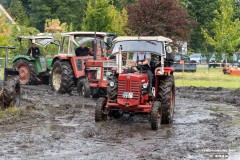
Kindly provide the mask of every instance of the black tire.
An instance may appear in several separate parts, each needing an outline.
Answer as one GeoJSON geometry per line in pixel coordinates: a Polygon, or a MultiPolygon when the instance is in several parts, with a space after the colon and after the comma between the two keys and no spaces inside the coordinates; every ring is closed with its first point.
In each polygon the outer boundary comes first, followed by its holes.
{"type": "Polygon", "coordinates": [[[36,71],[34,63],[30,61],[28,61],[24,59],[20,59],[16,61],[15,61],[13,65],[13,68],[16,68],[19,72],[19,78],[20,84],[29,84],[33,85],[39,83],[37,75],[37,71],[36,71]],[[29,74],[29,76],[26,75],[29,74]]]}
{"type": "Polygon", "coordinates": [[[91,93],[91,91],[89,83],[86,79],[79,79],[77,83],[77,90],[80,96],[82,96],[86,98],[90,97],[91,93]]]}
{"type": "Polygon", "coordinates": [[[158,130],[160,128],[162,117],[162,109],[161,102],[159,101],[154,101],[151,111],[151,126],[152,130],[158,130]]]}
{"type": "Polygon", "coordinates": [[[109,82],[114,82],[115,85],[112,87],[108,84],[107,91],[108,98],[111,100],[116,100],[117,98],[117,93],[118,81],[116,77],[114,76],[110,76],[109,78],[109,82]]]}
{"type": "Polygon", "coordinates": [[[58,92],[59,93],[63,94],[67,93],[71,93],[73,88],[74,82],[74,75],[73,70],[71,64],[67,61],[56,61],[53,65],[51,76],[50,75],[51,81],[50,79],[51,85],[53,90],[58,92]]]}
{"type": "Polygon", "coordinates": [[[97,88],[91,88],[91,92],[92,98],[99,98],[100,94],[100,90],[97,88]]]}
{"type": "Polygon", "coordinates": [[[95,111],[95,122],[99,122],[107,119],[107,114],[103,113],[106,112],[105,107],[107,102],[107,98],[104,97],[100,97],[97,102],[96,104],[95,111]]]}
{"type": "Polygon", "coordinates": [[[173,119],[173,116],[175,104],[175,88],[174,77],[175,76],[171,75],[166,77],[161,77],[159,85],[159,95],[161,103],[163,109],[162,120],[162,124],[168,124],[172,123],[173,119]]]}
{"type": "Polygon", "coordinates": [[[12,76],[14,77],[9,77],[4,83],[3,92],[3,96],[4,108],[7,108],[12,106],[19,107],[20,105],[21,94],[20,87],[20,83],[18,77],[19,76],[12,76]]]}

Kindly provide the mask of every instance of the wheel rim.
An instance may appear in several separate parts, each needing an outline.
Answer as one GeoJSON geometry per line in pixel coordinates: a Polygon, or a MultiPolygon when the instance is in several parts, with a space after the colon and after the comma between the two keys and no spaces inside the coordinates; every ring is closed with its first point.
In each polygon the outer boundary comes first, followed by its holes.
{"type": "Polygon", "coordinates": [[[53,86],[56,91],[58,91],[60,89],[61,83],[61,73],[59,69],[55,69],[53,72],[52,81],[53,86]]]}
{"type": "Polygon", "coordinates": [[[19,75],[19,79],[21,84],[26,84],[28,81],[29,83],[30,75],[29,67],[25,65],[21,65],[18,67],[19,75]]]}

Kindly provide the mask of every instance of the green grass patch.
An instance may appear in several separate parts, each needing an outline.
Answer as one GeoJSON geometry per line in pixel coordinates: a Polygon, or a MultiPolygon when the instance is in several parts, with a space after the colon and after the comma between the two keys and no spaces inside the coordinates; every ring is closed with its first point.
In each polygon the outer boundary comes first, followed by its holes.
{"type": "Polygon", "coordinates": [[[214,87],[233,88],[240,88],[240,76],[234,76],[224,75],[220,68],[210,68],[212,69],[204,68],[199,68],[198,67],[197,72],[191,73],[193,72],[183,72],[185,73],[180,72],[176,72],[174,73],[176,86],[180,87],[181,86],[186,86],[205,87],[214,87]]]}
{"type": "Polygon", "coordinates": [[[23,108],[15,107],[10,107],[4,110],[0,110],[0,118],[3,118],[9,115],[14,115],[18,114],[18,113],[23,111],[24,109],[23,108]]]}

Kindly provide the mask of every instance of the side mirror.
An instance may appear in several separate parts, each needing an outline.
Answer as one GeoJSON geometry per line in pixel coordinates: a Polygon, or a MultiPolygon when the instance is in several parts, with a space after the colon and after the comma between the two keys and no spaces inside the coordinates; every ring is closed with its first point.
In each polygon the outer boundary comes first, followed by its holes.
{"type": "Polygon", "coordinates": [[[166,46],[166,52],[168,53],[172,53],[172,47],[170,46],[166,46]]]}

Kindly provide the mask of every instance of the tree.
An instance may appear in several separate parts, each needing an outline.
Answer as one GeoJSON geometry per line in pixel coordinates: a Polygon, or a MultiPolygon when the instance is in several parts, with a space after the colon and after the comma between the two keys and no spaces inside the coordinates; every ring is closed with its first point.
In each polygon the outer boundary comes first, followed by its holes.
{"type": "Polygon", "coordinates": [[[97,1],[93,0],[89,0],[88,4],[87,5],[86,15],[83,21],[82,29],[88,31],[96,31],[111,32],[116,33],[119,35],[125,35],[127,30],[126,26],[128,18],[127,17],[127,13],[123,8],[122,12],[117,11],[115,7],[111,4],[109,0],[99,0],[97,1]]]}
{"type": "Polygon", "coordinates": [[[216,18],[214,18],[212,23],[211,24],[213,28],[211,31],[214,34],[212,35],[208,33],[210,32],[202,28],[202,32],[207,41],[210,45],[214,46],[217,52],[226,53],[232,52],[236,51],[236,50],[240,43],[240,23],[239,19],[233,19],[234,13],[234,9],[233,5],[232,0],[218,0],[219,5],[219,9],[214,11],[214,14],[216,14],[216,18]]]}
{"type": "Polygon", "coordinates": [[[164,36],[169,37],[176,40],[186,40],[188,36],[193,25],[193,21],[189,20],[187,13],[179,5],[178,1],[174,0],[137,0],[136,3],[127,5],[127,9],[129,18],[129,26],[131,30],[135,32],[135,34],[140,35],[146,35],[153,36],[160,35],[164,36]]]}
{"type": "Polygon", "coordinates": [[[23,6],[21,1],[17,0],[11,0],[10,8],[8,8],[8,12],[9,11],[11,15],[17,23],[21,25],[26,25],[27,27],[28,23],[28,17],[26,13],[26,11],[23,6]]]}
{"type": "Polygon", "coordinates": [[[0,44],[1,46],[8,45],[9,45],[9,39],[11,32],[11,27],[7,22],[6,17],[4,15],[0,15],[0,44]]]}
{"type": "Polygon", "coordinates": [[[215,16],[213,12],[215,10],[219,7],[217,1],[207,0],[183,0],[184,4],[184,6],[183,6],[188,12],[190,17],[196,21],[196,25],[193,29],[190,35],[188,46],[189,46],[189,50],[192,50],[196,52],[202,52],[213,51],[213,48],[208,45],[202,33],[201,32],[201,28],[208,29],[206,30],[211,30],[212,28],[212,26],[210,24],[215,16]]]}
{"type": "Polygon", "coordinates": [[[80,0],[82,1],[76,0],[70,0],[72,1],[66,0],[43,0],[45,1],[39,0],[29,0],[29,12],[30,22],[32,26],[36,26],[39,30],[43,32],[44,30],[45,19],[58,19],[62,22],[66,22],[69,27],[72,23],[73,29],[74,30],[80,30],[81,28],[82,19],[83,19],[85,12],[84,12],[86,8],[87,0],[80,0]]]}

